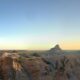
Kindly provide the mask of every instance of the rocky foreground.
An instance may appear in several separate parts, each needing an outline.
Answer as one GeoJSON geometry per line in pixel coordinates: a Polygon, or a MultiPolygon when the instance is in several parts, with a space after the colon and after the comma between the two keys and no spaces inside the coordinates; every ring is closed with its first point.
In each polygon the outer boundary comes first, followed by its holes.
{"type": "Polygon", "coordinates": [[[52,55],[52,52],[54,55],[54,50],[56,54],[59,53],[60,50],[60,54],[56,55],[46,56],[47,57],[35,56],[36,55],[32,56],[22,56],[16,53],[11,53],[5,52],[0,55],[0,80],[80,80],[80,55],[75,55],[77,54],[73,55],[70,54],[66,55],[61,55],[63,54],[63,50],[62,52],[61,50],[57,45],[57,47],[50,50],[52,55]]]}

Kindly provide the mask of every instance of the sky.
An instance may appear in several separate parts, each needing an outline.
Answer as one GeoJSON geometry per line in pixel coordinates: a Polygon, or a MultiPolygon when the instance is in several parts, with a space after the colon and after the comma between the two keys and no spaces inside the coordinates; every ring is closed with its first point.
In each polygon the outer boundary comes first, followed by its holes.
{"type": "Polygon", "coordinates": [[[75,50],[80,49],[80,0],[0,0],[0,49],[21,49],[38,50],[44,50],[49,49],[53,47],[57,44],[59,44],[63,50],[64,49],[70,50],[75,49],[75,50]]]}

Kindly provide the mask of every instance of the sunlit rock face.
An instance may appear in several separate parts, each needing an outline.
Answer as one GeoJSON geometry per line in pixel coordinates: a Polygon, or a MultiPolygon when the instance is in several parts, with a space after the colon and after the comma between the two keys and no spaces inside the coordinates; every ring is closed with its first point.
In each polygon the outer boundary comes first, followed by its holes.
{"type": "Polygon", "coordinates": [[[2,79],[3,80],[26,80],[24,79],[28,80],[28,78],[25,73],[24,73],[20,64],[18,61],[19,56],[18,58],[17,53],[15,58],[14,55],[9,53],[3,53],[2,57],[0,59],[0,75],[2,79]]]}
{"type": "MultiPolygon", "coordinates": [[[[0,80],[80,80],[80,55],[71,55],[73,54],[69,55],[71,54],[66,55],[62,55],[61,53],[59,54],[63,56],[55,55],[48,57],[40,57],[42,56],[35,57],[37,56],[33,57],[35,56],[28,57],[22,56],[16,53],[3,53],[0,57],[0,80]]],[[[56,50],[63,51],[59,48],[58,44],[54,49],[55,52],[56,50]]],[[[52,51],[54,50],[52,49],[51,49],[52,51]]]]}
{"type": "Polygon", "coordinates": [[[12,57],[15,55],[8,53],[4,53],[0,59],[0,75],[2,80],[50,80],[48,79],[52,80],[53,76],[52,78],[51,73],[49,65],[44,62],[41,57],[37,57],[39,58],[35,57],[30,58],[20,57],[14,57],[16,58],[12,57]]]}
{"type": "Polygon", "coordinates": [[[20,56],[16,53],[12,53],[7,52],[3,53],[1,57],[3,58],[8,57],[15,58],[19,58],[20,56]]]}

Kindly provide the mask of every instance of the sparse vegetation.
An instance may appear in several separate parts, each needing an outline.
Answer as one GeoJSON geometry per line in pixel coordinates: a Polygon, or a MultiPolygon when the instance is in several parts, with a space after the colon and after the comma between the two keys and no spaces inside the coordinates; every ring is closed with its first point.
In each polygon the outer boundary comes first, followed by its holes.
{"type": "MultiPolygon", "coordinates": [[[[57,54],[52,53],[53,51],[50,53],[48,50],[48,54],[46,50],[46,52],[39,53],[38,51],[38,54],[35,50],[35,52],[29,52],[32,54],[26,53],[24,53],[24,51],[19,52],[17,51],[7,51],[8,54],[7,55],[5,51],[3,52],[1,52],[0,63],[0,78],[3,78],[1,79],[5,80],[8,78],[11,77],[10,79],[12,79],[13,76],[14,78],[14,80],[16,80],[16,76],[19,80],[41,80],[42,77],[45,80],[60,80],[58,79],[62,78],[62,80],[70,80],[73,76],[74,74],[74,77],[78,77],[79,78],[78,80],[80,79],[79,77],[80,71],[79,73],[80,67],[80,62],[79,64],[80,56],[80,55],[76,56],[78,55],[69,55],[71,54],[64,55],[66,54],[62,55],[61,52],[63,51],[60,51],[60,52],[60,54],[55,53],[57,54]],[[3,57],[1,56],[6,55],[3,57]],[[46,55],[47,53],[48,55],[48,56],[46,55]],[[5,69],[4,67],[5,65],[5,69]],[[6,79],[3,79],[5,78],[6,78],[6,79]],[[76,75],[77,74],[79,75],[76,75]]],[[[59,50],[62,50],[60,49],[58,48],[59,50]]],[[[57,50],[57,48],[55,49],[57,50]]]]}

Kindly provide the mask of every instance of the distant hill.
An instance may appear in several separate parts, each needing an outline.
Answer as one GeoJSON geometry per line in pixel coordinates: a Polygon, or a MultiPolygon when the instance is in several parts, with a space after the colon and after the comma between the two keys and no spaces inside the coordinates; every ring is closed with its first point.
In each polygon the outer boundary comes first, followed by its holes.
{"type": "Polygon", "coordinates": [[[50,49],[49,51],[54,52],[58,52],[62,51],[62,50],[58,44],[55,46],[55,47],[50,49]]]}
{"type": "Polygon", "coordinates": [[[51,55],[62,55],[64,52],[60,47],[58,44],[57,45],[49,50],[48,51],[48,56],[51,55]]]}

